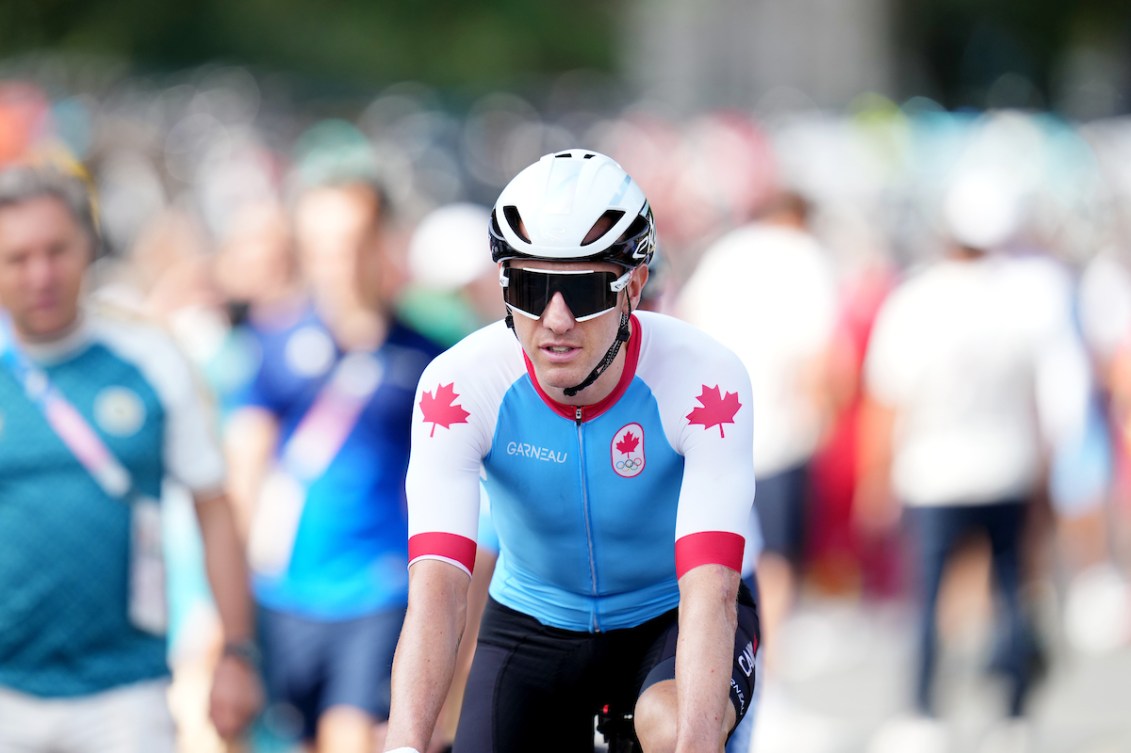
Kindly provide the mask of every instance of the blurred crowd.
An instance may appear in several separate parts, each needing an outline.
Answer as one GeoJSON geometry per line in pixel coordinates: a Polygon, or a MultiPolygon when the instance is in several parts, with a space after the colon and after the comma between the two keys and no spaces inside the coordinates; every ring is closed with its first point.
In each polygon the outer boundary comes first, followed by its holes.
{"type": "MultiPolygon", "coordinates": [[[[653,102],[615,103],[607,82],[576,73],[547,83],[537,97],[500,93],[461,103],[418,84],[401,84],[367,98],[303,99],[276,81],[239,68],[211,67],[170,79],[116,78],[44,67],[0,80],[0,165],[27,160],[54,163],[84,176],[96,198],[103,239],[90,293],[163,322],[198,367],[218,409],[218,430],[238,437],[228,419],[265,357],[249,326],[286,315],[296,298],[350,278],[442,348],[503,314],[495,271],[487,252],[487,208],[508,177],[546,152],[580,145],[610,154],[641,184],[654,206],[660,245],[647,305],[695,321],[744,356],[755,386],[756,464],[763,544],[759,557],[771,686],[779,663],[774,641],[797,602],[818,595],[862,604],[910,600],[926,558],[911,555],[895,509],[1016,502],[1028,512],[1014,525],[1018,572],[1010,585],[994,581],[1032,625],[1026,644],[1028,668],[1053,639],[1081,652],[1107,652],[1131,643],[1131,155],[1131,120],[1071,123],[1038,111],[950,112],[923,98],[900,103],[864,95],[844,112],[817,111],[794,93],[777,91],[753,108],[676,117],[653,102]],[[305,218],[299,200],[312,186],[351,181],[380,188],[380,263],[306,253],[349,231],[350,214],[330,207],[305,218]]],[[[187,753],[216,749],[199,702],[215,633],[188,499],[171,490],[165,531],[172,567],[174,698],[187,753]]],[[[954,607],[951,602],[983,604],[990,581],[980,563],[996,562],[997,548],[975,544],[943,553],[972,565],[937,573],[927,642],[949,640],[948,610],[990,618],[994,610],[954,607]]],[[[287,736],[286,719],[269,720],[260,747],[287,736]]],[[[310,341],[301,358],[316,359],[319,342],[310,341]]],[[[928,712],[929,689],[914,700],[928,712]]],[[[1040,679],[1027,668],[1021,686],[1040,679]]]]}

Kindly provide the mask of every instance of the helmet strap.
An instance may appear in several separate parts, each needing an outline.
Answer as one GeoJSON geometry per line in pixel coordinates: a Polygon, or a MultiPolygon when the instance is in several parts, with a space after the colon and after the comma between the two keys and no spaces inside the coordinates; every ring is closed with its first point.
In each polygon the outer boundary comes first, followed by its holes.
{"type": "Polygon", "coordinates": [[[616,338],[602,359],[584,380],[577,385],[562,390],[566,396],[572,397],[582,390],[594,383],[612,363],[616,357],[622,344],[628,341],[630,336],[629,319],[632,304],[628,302],[625,311],[621,311],[621,318],[616,338]]]}

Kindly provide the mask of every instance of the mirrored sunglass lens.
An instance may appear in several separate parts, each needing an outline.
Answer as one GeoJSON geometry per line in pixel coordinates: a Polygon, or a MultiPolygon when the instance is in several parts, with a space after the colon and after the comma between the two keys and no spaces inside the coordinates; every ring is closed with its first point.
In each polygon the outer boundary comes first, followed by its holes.
{"type": "Polygon", "coordinates": [[[603,312],[615,306],[617,294],[610,290],[611,283],[616,279],[616,275],[606,272],[596,272],[591,274],[571,276],[574,280],[565,282],[561,289],[566,303],[574,317],[579,319],[603,312]]]}
{"type": "Polygon", "coordinates": [[[508,284],[504,289],[504,301],[513,308],[534,318],[540,317],[549,300],[549,287],[546,279],[547,275],[536,275],[526,274],[524,270],[512,269],[508,271],[508,284]]]}
{"type": "Polygon", "coordinates": [[[574,317],[582,318],[606,311],[616,306],[617,294],[609,287],[618,277],[610,272],[560,273],[529,269],[509,269],[509,285],[504,290],[504,300],[515,309],[536,318],[541,316],[545,308],[556,293],[560,292],[574,317]]]}

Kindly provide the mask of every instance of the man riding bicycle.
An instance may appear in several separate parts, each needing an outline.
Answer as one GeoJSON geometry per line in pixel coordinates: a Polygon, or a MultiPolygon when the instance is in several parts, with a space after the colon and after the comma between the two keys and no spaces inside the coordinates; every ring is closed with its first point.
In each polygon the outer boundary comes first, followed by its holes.
{"type": "Polygon", "coordinates": [[[755,603],[738,576],[754,487],[749,379],[739,359],[705,334],[673,317],[636,311],[656,242],[653,215],[643,192],[615,161],[594,152],[575,150],[547,155],[518,174],[503,190],[491,215],[490,241],[508,311],[507,319],[472,334],[430,364],[419,383],[409,475],[410,604],[396,655],[387,751],[425,751],[451,680],[475,549],[481,482],[488,495],[501,547],[455,741],[455,753],[592,750],[594,714],[605,705],[630,710],[644,751],[718,751],[750,706],[759,638],[755,603]]]}

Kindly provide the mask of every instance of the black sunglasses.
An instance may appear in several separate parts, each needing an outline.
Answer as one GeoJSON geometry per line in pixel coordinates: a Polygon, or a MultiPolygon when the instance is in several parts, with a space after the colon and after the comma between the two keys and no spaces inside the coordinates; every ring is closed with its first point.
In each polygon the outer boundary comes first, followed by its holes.
{"type": "Polygon", "coordinates": [[[618,277],[614,272],[590,270],[556,270],[540,268],[513,268],[505,267],[500,269],[499,280],[505,302],[511,310],[533,319],[539,319],[556,293],[561,293],[576,322],[582,322],[592,319],[616,308],[618,295],[627,285],[632,273],[631,269],[618,277]]]}

